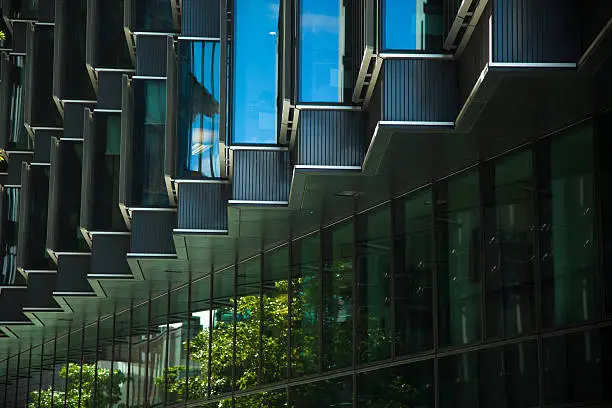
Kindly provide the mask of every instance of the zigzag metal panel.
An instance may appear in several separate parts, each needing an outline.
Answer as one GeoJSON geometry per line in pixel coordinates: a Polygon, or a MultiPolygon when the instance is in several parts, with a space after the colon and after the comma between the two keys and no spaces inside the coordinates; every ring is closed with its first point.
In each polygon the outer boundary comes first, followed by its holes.
{"type": "Polygon", "coordinates": [[[134,211],[132,215],[131,248],[131,253],[164,254],[174,254],[173,229],[176,228],[177,219],[177,215],[175,211],[134,211]]]}
{"type": "Polygon", "coordinates": [[[268,150],[239,150],[234,152],[233,199],[238,200],[261,201],[288,201],[291,181],[291,170],[290,155],[288,151],[268,150]]]}
{"type": "Polygon", "coordinates": [[[298,164],[305,165],[348,166],[361,166],[365,153],[364,141],[361,112],[345,110],[302,110],[300,113],[298,143],[299,155],[298,164]]]}
{"type": "Polygon", "coordinates": [[[455,66],[453,60],[399,59],[386,60],[383,66],[383,120],[406,121],[449,122],[454,121],[458,112],[458,95],[455,66]]]}
{"type": "Polygon", "coordinates": [[[494,0],[493,7],[493,61],[511,63],[548,63],[577,62],[580,44],[579,26],[579,12],[572,0],[494,0]]]}
{"type": "Polygon", "coordinates": [[[165,36],[151,36],[141,35],[137,37],[136,56],[136,61],[137,75],[146,76],[166,76],[167,56],[166,52],[167,46],[167,41],[165,36]]]}
{"type": "Polygon", "coordinates": [[[220,8],[220,0],[182,0],[182,36],[195,37],[220,38],[220,21],[221,17],[220,8]]]}
{"type": "Polygon", "coordinates": [[[179,185],[178,192],[178,229],[185,229],[210,230],[227,230],[228,226],[227,203],[229,185],[220,183],[184,183],[179,185]]]}

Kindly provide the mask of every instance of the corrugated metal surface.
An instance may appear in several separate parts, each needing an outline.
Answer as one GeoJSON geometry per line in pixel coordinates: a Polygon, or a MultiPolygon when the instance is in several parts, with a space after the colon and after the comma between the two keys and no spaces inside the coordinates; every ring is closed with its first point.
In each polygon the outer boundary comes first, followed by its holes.
{"type": "Polygon", "coordinates": [[[166,70],[167,60],[166,53],[167,41],[165,36],[154,35],[156,36],[139,35],[137,38],[136,53],[136,60],[137,75],[146,76],[166,76],[166,70]]]}
{"type": "Polygon", "coordinates": [[[383,120],[404,121],[454,121],[458,111],[458,92],[456,79],[455,64],[452,60],[418,59],[392,59],[384,61],[383,70],[383,120]]]}
{"type": "Polygon", "coordinates": [[[97,109],[121,109],[121,84],[122,72],[106,72],[102,71],[98,73],[98,85],[99,83],[97,109]]]}
{"type": "Polygon", "coordinates": [[[98,234],[93,236],[92,251],[91,274],[110,274],[133,275],[127,262],[126,255],[130,250],[130,235],[106,235],[98,234]]]}
{"type": "Polygon", "coordinates": [[[176,167],[175,146],[177,142],[176,138],[177,134],[177,118],[178,84],[177,63],[176,56],[172,38],[168,37],[166,45],[167,51],[167,69],[166,92],[166,108],[165,147],[166,151],[165,156],[165,175],[172,177],[176,177],[176,167]]]}
{"type": "Polygon", "coordinates": [[[239,150],[234,152],[233,192],[232,199],[239,200],[262,201],[288,201],[291,182],[292,167],[290,161],[290,155],[288,151],[252,150],[239,150]]]}
{"type": "Polygon", "coordinates": [[[491,11],[490,2],[479,21],[457,65],[457,72],[459,80],[459,98],[461,105],[466,101],[481,73],[489,61],[489,19],[491,11]]]}
{"type": "Polygon", "coordinates": [[[301,110],[298,129],[298,164],[307,165],[348,166],[361,166],[365,154],[365,144],[362,127],[361,112],[344,110],[301,110]]]}
{"type": "Polygon", "coordinates": [[[91,255],[87,254],[81,255],[62,255],[58,257],[57,276],[57,291],[60,292],[93,292],[93,291],[87,280],[87,275],[90,271],[91,255]]]}
{"type": "Polygon", "coordinates": [[[173,237],[173,230],[177,224],[177,213],[174,211],[134,211],[132,215],[131,248],[131,253],[168,254],[174,254],[175,252],[173,237]]]}
{"type": "Polygon", "coordinates": [[[542,63],[577,62],[579,56],[580,36],[578,31],[579,15],[574,1],[570,0],[493,0],[493,62],[521,63],[542,63]]]}
{"type": "Polygon", "coordinates": [[[220,38],[220,21],[221,17],[220,8],[220,0],[182,0],[182,36],[220,38]]]}
{"type": "Polygon", "coordinates": [[[178,194],[178,229],[185,229],[227,230],[228,226],[227,205],[229,187],[227,184],[213,183],[188,183],[179,185],[178,194]]]}

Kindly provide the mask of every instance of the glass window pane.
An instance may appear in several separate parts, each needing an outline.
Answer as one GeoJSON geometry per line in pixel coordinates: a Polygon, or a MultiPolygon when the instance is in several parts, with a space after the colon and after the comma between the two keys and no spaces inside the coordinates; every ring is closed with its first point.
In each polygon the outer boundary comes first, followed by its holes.
{"type": "Polygon", "coordinates": [[[191,311],[189,337],[189,400],[194,400],[206,398],[208,394],[209,360],[210,348],[210,329],[212,318],[211,308],[210,277],[205,277],[192,282],[191,287],[191,311]]]}
{"type": "Polygon", "coordinates": [[[391,327],[391,268],[393,239],[391,229],[391,212],[389,205],[358,217],[358,240],[357,244],[358,258],[358,292],[359,358],[361,362],[367,362],[390,358],[392,338],[391,327]]]}
{"type": "Polygon", "coordinates": [[[443,32],[443,0],[383,0],[383,49],[410,50],[430,50],[437,51],[442,50],[443,32]]]}
{"type": "Polygon", "coordinates": [[[438,248],[439,332],[440,346],[449,346],[467,344],[481,340],[481,264],[480,259],[481,251],[480,195],[478,171],[470,171],[460,176],[438,183],[437,212],[437,220],[436,224],[438,248]]]}
{"type": "Polygon", "coordinates": [[[233,87],[233,128],[232,139],[233,143],[276,144],[277,109],[278,25],[280,0],[234,0],[234,64],[233,87]]]}
{"type": "Polygon", "coordinates": [[[396,367],[367,372],[358,376],[358,407],[363,408],[396,407],[408,407],[431,408],[435,407],[434,398],[435,392],[433,371],[434,365],[433,360],[426,360],[396,367]]]}
{"type": "Polygon", "coordinates": [[[293,273],[291,311],[291,368],[292,376],[297,377],[318,372],[320,367],[319,354],[319,339],[321,339],[319,328],[321,308],[320,296],[321,292],[321,248],[320,233],[315,233],[293,242],[293,273]]]}
{"type": "MultiPolygon", "coordinates": [[[[234,381],[233,353],[236,348],[245,347],[243,343],[244,333],[240,335],[236,334],[236,344],[234,340],[234,330],[238,331],[236,324],[237,304],[234,286],[234,267],[215,273],[213,285],[213,305],[211,367],[211,395],[215,396],[231,392],[234,387],[238,389],[241,385],[234,381]]],[[[249,351],[252,355],[254,346],[251,342],[249,351]]],[[[242,367],[238,366],[234,369],[237,373],[242,367]]],[[[240,364],[238,355],[236,362],[240,364]]]]}
{"type": "Polygon", "coordinates": [[[25,56],[12,56],[10,65],[9,66],[11,83],[6,85],[9,89],[9,96],[7,102],[8,106],[2,108],[8,109],[9,115],[8,114],[9,122],[8,126],[9,132],[9,136],[7,146],[7,150],[25,150],[33,148],[32,140],[27,133],[26,129],[23,125],[24,100],[25,70],[24,66],[25,60],[25,56]]]}
{"type": "Polygon", "coordinates": [[[526,150],[512,154],[494,163],[487,163],[487,185],[483,186],[485,190],[486,263],[485,264],[487,288],[486,302],[487,318],[487,337],[498,337],[524,334],[533,329],[535,304],[534,295],[534,235],[533,178],[532,150],[526,150]]]}
{"type": "Polygon", "coordinates": [[[310,383],[298,386],[292,387],[289,392],[289,408],[306,408],[319,407],[323,408],[342,407],[353,407],[352,393],[353,376],[345,376],[347,377],[336,378],[324,381],[310,383]]]}
{"type": "Polygon", "coordinates": [[[171,3],[166,0],[134,0],[135,6],[134,14],[135,18],[135,27],[131,27],[133,31],[143,31],[162,32],[169,33],[174,31],[171,3]]]}
{"type": "Polygon", "coordinates": [[[543,317],[545,325],[557,325],[593,319],[600,316],[600,301],[597,281],[596,260],[594,245],[593,148],[592,126],[588,126],[570,130],[569,134],[549,140],[542,141],[540,152],[548,168],[543,171],[540,189],[541,205],[541,267],[543,278],[543,317]]]}
{"type": "Polygon", "coordinates": [[[21,188],[4,187],[4,191],[1,191],[3,203],[2,207],[4,214],[1,215],[3,224],[2,235],[0,238],[2,246],[2,270],[1,281],[3,285],[7,285],[14,284],[17,277],[17,268],[16,264],[17,248],[18,216],[21,188]]]}
{"type": "Polygon", "coordinates": [[[336,225],[325,231],[324,239],[323,300],[323,369],[330,370],[352,366],[353,361],[353,343],[352,339],[353,321],[353,266],[354,232],[353,221],[336,225]]]}
{"type": "MultiPolygon", "coordinates": [[[[167,386],[167,404],[185,401],[186,395],[187,341],[190,331],[187,329],[190,328],[189,301],[189,285],[185,285],[171,292],[171,300],[169,316],[168,351],[168,367],[165,378],[156,380],[159,382],[163,380],[165,388],[167,386]]],[[[192,347],[190,337],[190,348],[192,347]]],[[[190,386],[192,380],[190,377],[190,386]]]]}
{"type": "Polygon", "coordinates": [[[401,200],[396,211],[396,248],[395,293],[396,304],[395,309],[396,337],[397,341],[396,354],[403,355],[433,348],[433,307],[432,274],[433,257],[432,248],[432,222],[433,210],[431,189],[426,189],[401,200]]]}
{"type": "Polygon", "coordinates": [[[179,168],[182,176],[220,177],[219,138],[220,46],[219,41],[179,41],[179,83],[178,150],[179,168]]]}
{"type": "Polygon", "coordinates": [[[345,15],[344,1],[340,0],[300,0],[300,4],[299,73],[299,98],[301,102],[344,102],[344,71],[343,60],[345,53],[344,35],[345,15]]]}
{"type": "Polygon", "coordinates": [[[612,390],[609,385],[610,383],[609,374],[612,367],[612,332],[610,328],[587,331],[544,339],[543,344],[544,386],[544,397],[545,405],[562,405],[576,403],[583,403],[587,405],[608,406],[612,401],[612,390]]]}
{"type": "Polygon", "coordinates": [[[133,139],[133,191],[135,204],[145,206],[167,206],[169,203],[164,176],[165,146],[166,82],[159,80],[134,80],[133,84],[134,88],[135,112],[133,139]]]}

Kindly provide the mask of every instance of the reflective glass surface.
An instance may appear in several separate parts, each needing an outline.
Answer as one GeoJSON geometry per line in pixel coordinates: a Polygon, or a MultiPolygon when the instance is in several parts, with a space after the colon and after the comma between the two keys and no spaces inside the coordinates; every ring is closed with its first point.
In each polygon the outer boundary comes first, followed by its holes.
{"type": "Polygon", "coordinates": [[[141,206],[165,206],[169,204],[164,175],[165,153],[165,125],[166,103],[166,82],[161,80],[137,80],[133,82],[134,88],[135,112],[133,138],[133,204],[141,206]]]}
{"type": "Polygon", "coordinates": [[[9,285],[15,283],[17,276],[17,266],[16,262],[17,250],[18,215],[19,207],[19,201],[21,190],[20,188],[15,188],[5,187],[2,193],[2,208],[4,213],[2,215],[2,233],[1,240],[2,270],[1,281],[3,285],[9,285]]]}
{"type": "Polygon", "coordinates": [[[438,51],[442,50],[443,32],[443,0],[383,0],[382,15],[382,39],[383,49],[406,50],[427,50],[438,51]]]}
{"type": "Polygon", "coordinates": [[[344,102],[344,87],[353,85],[344,83],[344,71],[343,58],[345,54],[344,34],[345,28],[345,17],[343,0],[300,0],[299,43],[299,101],[304,102],[344,102]]]}
{"type": "Polygon", "coordinates": [[[220,177],[219,115],[220,67],[220,43],[216,41],[181,41],[179,47],[179,103],[178,126],[178,163],[180,175],[187,176],[220,177]]]}
{"type": "Polygon", "coordinates": [[[534,263],[534,238],[533,173],[532,150],[524,150],[494,162],[488,163],[485,172],[487,182],[484,188],[486,240],[485,255],[486,287],[487,337],[509,336],[527,333],[534,328],[535,308],[534,263]]]}
{"type": "Polygon", "coordinates": [[[351,376],[347,376],[318,382],[314,382],[290,388],[290,396],[288,406],[292,408],[304,408],[319,407],[323,408],[342,407],[352,407],[353,380],[351,376]]]}
{"type": "Polygon", "coordinates": [[[448,346],[472,343],[481,340],[481,293],[482,289],[481,270],[481,239],[479,172],[475,170],[442,182],[437,187],[437,230],[438,258],[439,318],[438,322],[440,335],[439,340],[441,346],[448,346]]]}
{"type": "Polygon", "coordinates": [[[124,0],[105,0],[102,7],[98,6],[97,13],[98,22],[96,26],[98,30],[97,44],[93,44],[95,50],[97,54],[94,63],[96,67],[131,67],[132,65],[127,47],[123,25],[123,16],[124,0]]]}
{"type": "Polygon", "coordinates": [[[597,260],[594,244],[594,234],[593,141],[593,133],[591,125],[571,129],[564,135],[551,140],[547,139],[539,143],[542,166],[540,177],[541,203],[540,207],[541,255],[541,267],[543,279],[543,317],[545,325],[558,325],[589,320],[599,317],[601,313],[596,264],[597,260]]]}
{"type": "Polygon", "coordinates": [[[167,0],[132,0],[131,2],[135,4],[135,7],[133,11],[135,20],[135,27],[129,27],[134,31],[146,31],[170,33],[175,31],[173,21],[171,3],[167,0]]]}
{"type": "Polygon", "coordinates": [[[276,144],[277,111],[278,25],[280,0],[260,0],[256,2],[249,0],[234,0],[234,54],[232,127],[232,142],[240,144],[276,144]]]}
{"type": "Polygon", "coordinates": [[[10,88],[9,111],[9,137],[7,147],[10,150],[24,150],[33,148],[32,142],[23,124],[24,120],[23,115],[24,103],[23,99],[24,95],[25,74],[24,63],[26,58],[20,55],[11,57],[13,63],[11,66],[11,74],[12,84],[10,88]]]}

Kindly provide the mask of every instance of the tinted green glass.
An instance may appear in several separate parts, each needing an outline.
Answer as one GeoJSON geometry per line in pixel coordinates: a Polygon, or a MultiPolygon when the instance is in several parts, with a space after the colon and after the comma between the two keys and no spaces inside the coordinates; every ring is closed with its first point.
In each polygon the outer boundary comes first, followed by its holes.
{"type": "Polygon", "coordinates": [[[531,331],[534,326],[535,305],[534,292],[534,242],[533,169],[532,150],[524,150],[512,154],[495,162],[487,163],[484,171],[487,182],[483,187],[485,200],[486,258],[485,266],[487,289],[486,297],[487,325],[487,337],[491,337],[519,335],[531,331]]]}
{"type": "Polygon", "coordinates": [[[195,400],[207,397],[208,393],[208,388],[210,344],[210,329],[212,318],[212,314],[210,306],[211,293],[210,292],[210,277],[205,277],[193,281],[191,285],[191,312],[189,338],[190,342],[189,349],[189,400],[195,400]]]}
{"type": "Polygon", "coordinates": [[[323,408],[342,407],[351,407],[353,403],[352,395],[353,376],[345,376],[347,377],[336,378],[324,381],[310,383],[290,388],[289,395],[289,407],[294,408],[306,408],[319,407],[323,408]]]}
{"type": "Polygon", "coordinates": [[[324,242],[323,295],[323,367],[326,371],[350,366],[353,362],[353,272],[354,229],[352,221],[338,224],[325,231],[324,242]]]}
{"type": "Polygon", "coordinates": [[[375,361],[391,357],[392,334],[391,329],[391,268],[393,239],[391,229],[391,210],[389,205],[358,217],[358,240],[357,245],[358,257],[358,296],[359,358],[361,362],[375,361]]]}
{"type": "Polygon", "coordinates": [[[319,339],[321,339],[319,329],[321,306],[320,296],[321,292],[321,245],[319,232],[295,241],[292,250],[292,266],[291,323],[291,376],[296,377],[316,372],[320,370],[319,351],[319,339]]]}
{"type": "Polygon", "coordinates": [[[543,279],[543,320],[546,325],[558,325],[597,318],[600,314],[600,304],[594,243],[593,135],[591,126],[573,128],[565,135],[541,142],[540,147],[541,157],[547,168],[542,169],[540,180],[541,242],[541,267],[543,279]]]}
{"type": "Polygon", "coordinates": [[[436,224],[438,252],[439,328],[439,341],[441,346],[461,345],[481,340],[481,293],[482,289],[481,278],[481,240],[479,171],[471,171],[460,176],[440,182],[438,186],[437,211],[437,220],[436,224]]]}

